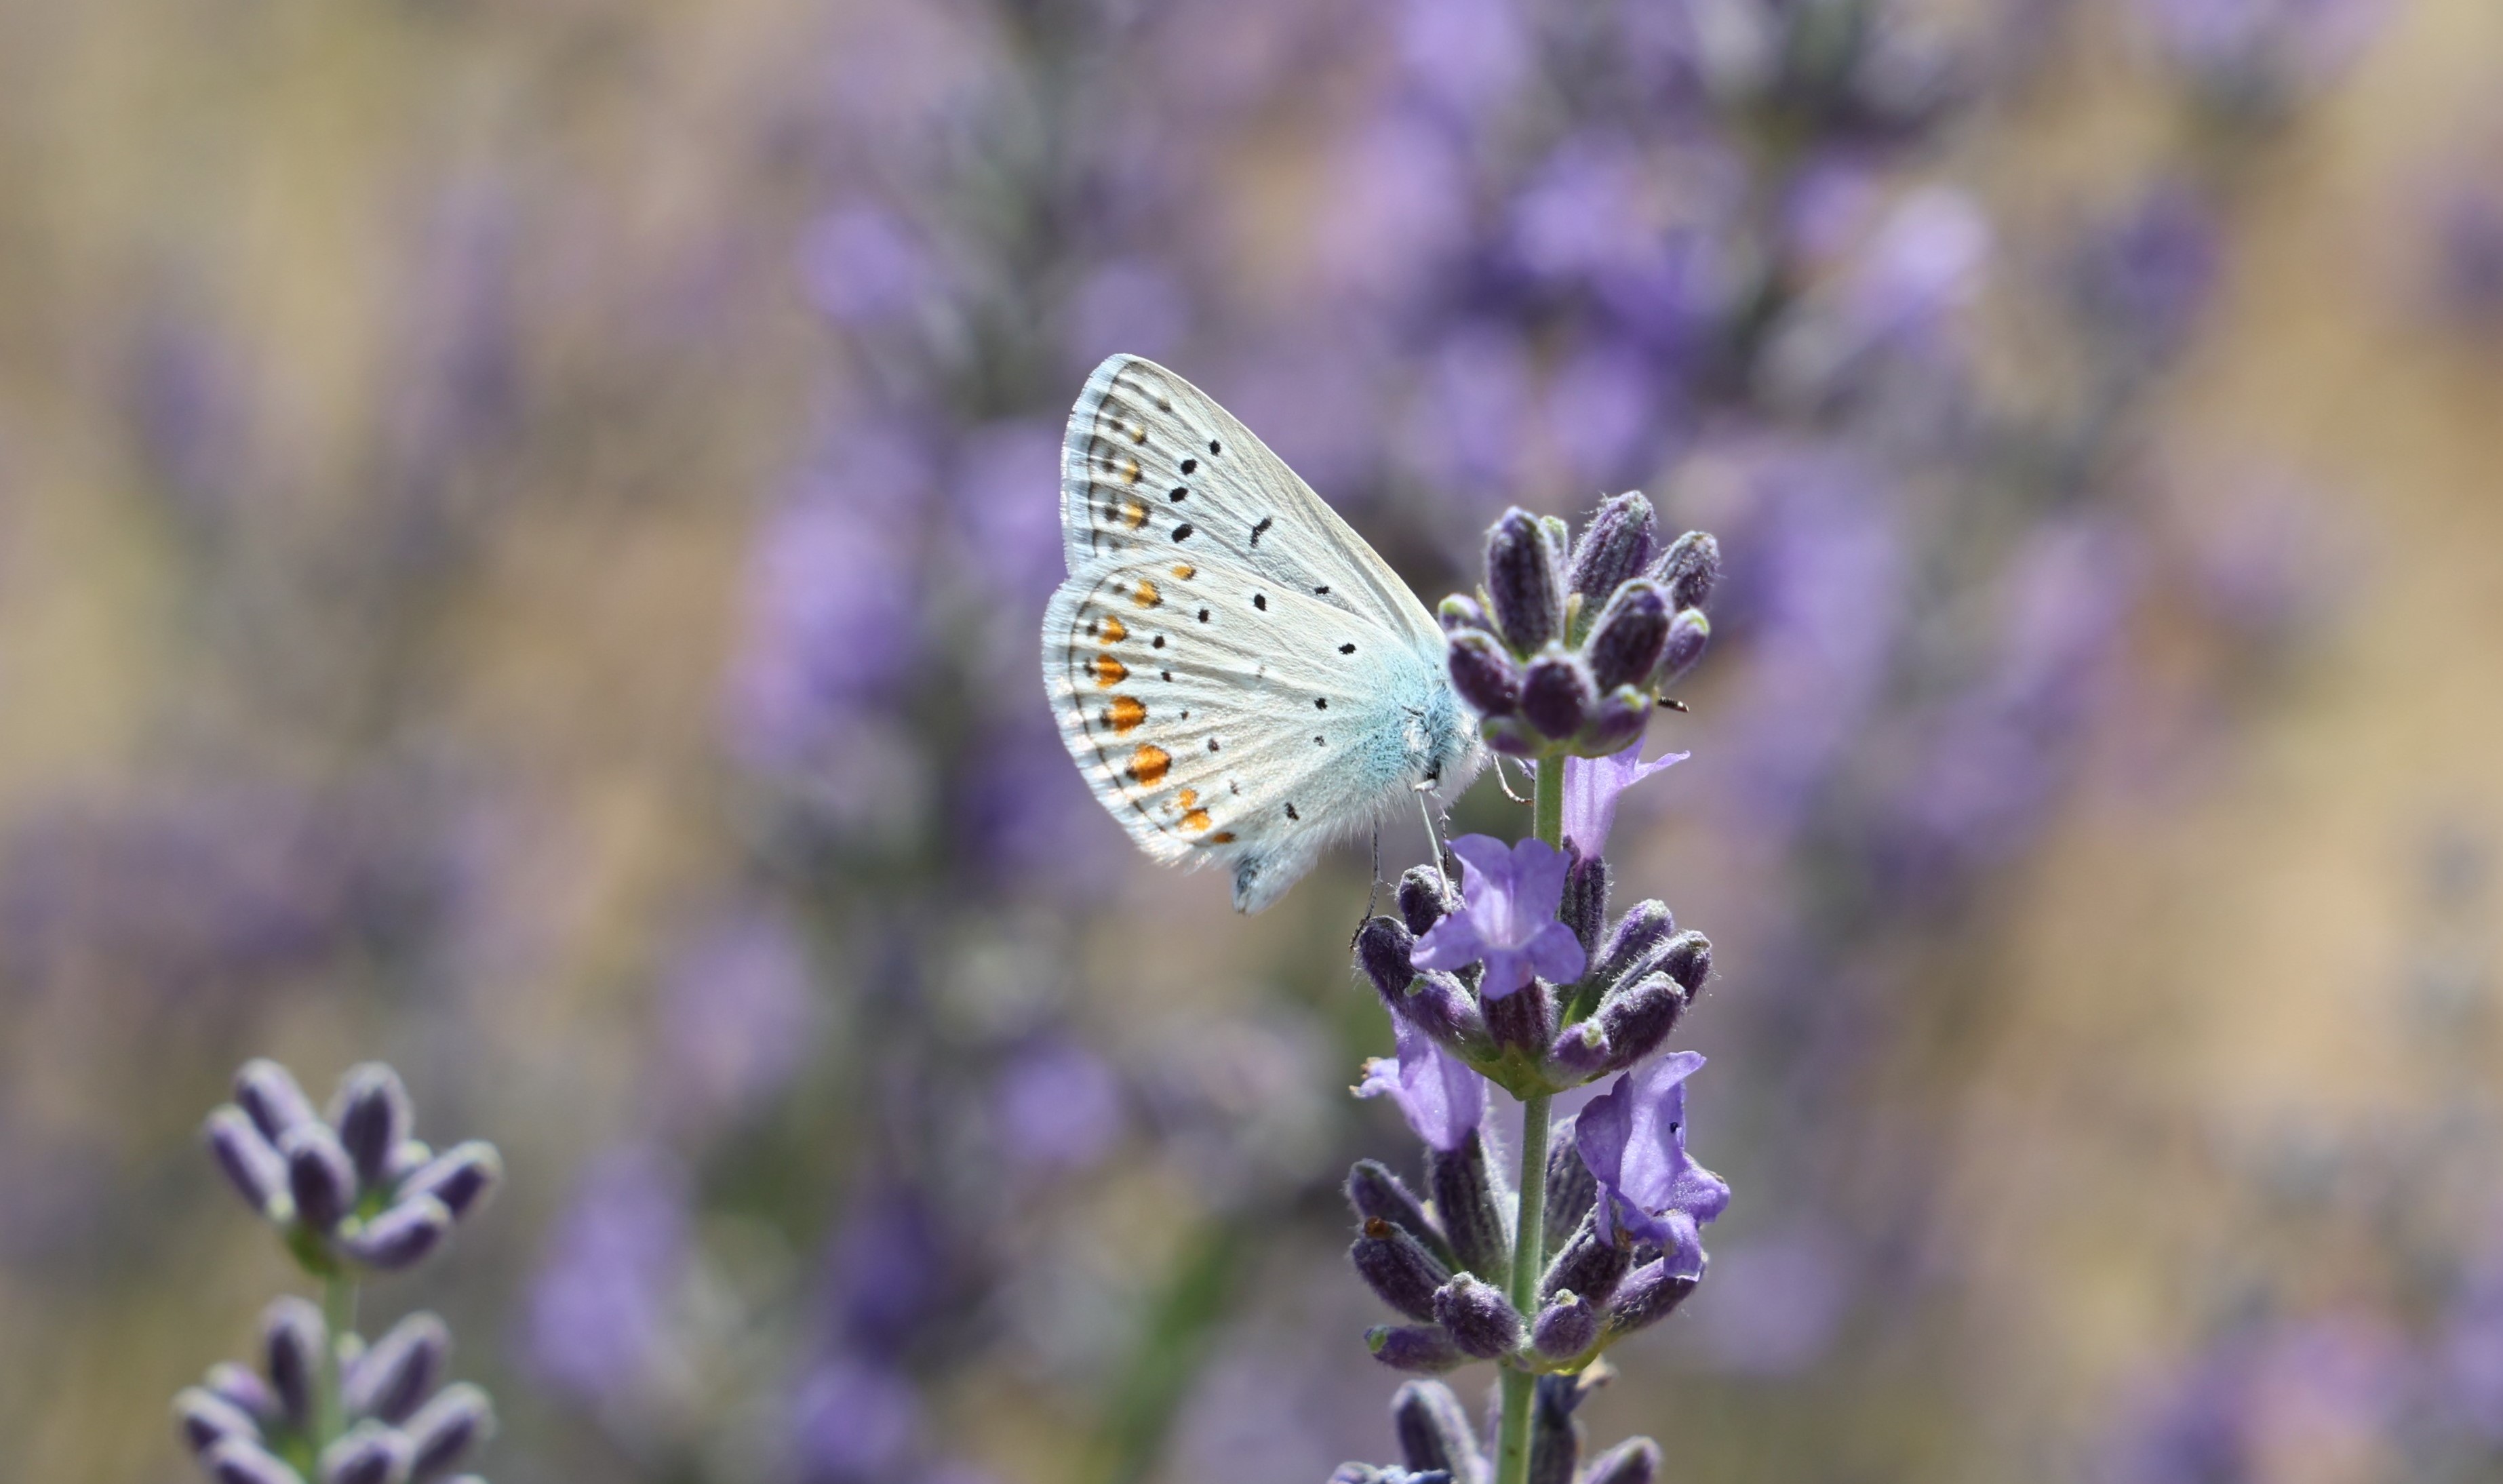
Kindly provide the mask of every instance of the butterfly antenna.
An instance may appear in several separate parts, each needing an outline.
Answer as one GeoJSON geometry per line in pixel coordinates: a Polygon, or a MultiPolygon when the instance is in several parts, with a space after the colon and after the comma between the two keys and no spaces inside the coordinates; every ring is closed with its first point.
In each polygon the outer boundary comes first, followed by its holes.
{"type": "Polygon", "coordinates": [[[1428,838],[1430,857],[1435,867],[1444,896],[1448,899],[1452,891],[1450,880],[1444,871],[1443,861],[1444,848],[1437,833],[1430,794],[1421,793],[1419,796],[1428,838]]]}
{"type": "Polygon", "coordinates": [[[1378,819],[1372,828],[1372,877],[1363,917],[1351,940],[1351,950],[1360,940],[1364,925],[1373,915],[1382,883],[1381,870],[1381,827],[1378,819]]]}

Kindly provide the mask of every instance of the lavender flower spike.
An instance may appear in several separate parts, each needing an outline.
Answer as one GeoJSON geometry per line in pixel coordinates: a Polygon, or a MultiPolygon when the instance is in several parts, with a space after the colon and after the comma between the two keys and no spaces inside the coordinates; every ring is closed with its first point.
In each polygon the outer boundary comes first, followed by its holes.
{"type": "Polygon", "coordinates": [[[1486,1083],[1476,1072],[1449,1054],[1405,1018],[1396,1022],[1396,1060],[1374,1058],[1367,1062],[1365,1081],[1354,1090],[1360,1098],[1389,1094],[1418,1136],[1438,1151],[1453,1152],[1477,1129],[1484,1115],[1486,1083]]]}
{"type": "Polygon", "coordinates": [[[1560,984],[1577,979],[1585,966],[1584,952],[1572,929],[1557,919],[1569,864],[1562,851],[1533,838],[1509,847],[1487,835],[1470,835],[1452,840],[1450,849],[1464,864],[1463,907],[1435,925],[1417,944],[1411,961],[1420,968],[1455,969],[1483,961],[1487,969],[1479,990],[1485,1000],[1500,999],[1526,986],[1534,974],[1560,984]]]}
{"type": "Polygon", "coordinates": [[[1668,1272],[1699,1275],[1704,1258],[1698,1229],[1726,1209],[1730,1194],[1727,1183],[1687,1156],[1684,1082],[1705,1063],[1701,1054],[1681,1051],[1620,1076],[1609,1092],[1585,1106],[1576,1123],[1577,1146],[1601,1191],[1594,1221],[1598,1236],[1613,1240],[1618,1230],[1664,1247],[1668,1272]]]}
{"type": "Polygon", "coordinates": [[[1586,859],[1603,856],[1619,797],[1629,789],[1650,776],[1689,758],[1689,753],[1666,754],[1646,763],[1640,759],[1641,738],[1613,756],[1596,759],[1570,758],[1566,759],[1563,808],[1563,834],[1586,859]]]}

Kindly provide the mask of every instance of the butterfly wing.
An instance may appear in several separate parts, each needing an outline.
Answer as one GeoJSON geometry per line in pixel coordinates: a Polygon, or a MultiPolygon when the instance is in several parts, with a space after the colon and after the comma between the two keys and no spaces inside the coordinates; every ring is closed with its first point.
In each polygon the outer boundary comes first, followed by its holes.
{"type": "Polygon", "coordinates": [[[1417,647],[1441,647],[1437,624],[1400,578],[1261,440],[1213,399],[1177,374],[1142,357],[1116,354],[1092,372],[1069,420],[1064,440],[1062,500],[1065,563],[1073,577],[1091,561],[1151,556],[1226,566],[1405,636],[1417,647]]]}
{"type": "Polygon", "coordinates": [[[1045,679],[1065,743],[1097,797],[1149,856],[1167,862],[1224,865],[1232,874],[1237,910],[1258,912],[1308,870],[1328,841],[1356,829],[1473,748],[1441,669],[1439,635],[1430,651],[1372,617],[1336,606],[1265,573],[1216,561],[1133,552],[1084,561],[1056,591],[1046,611],[1043,638],[1045,679]]]}

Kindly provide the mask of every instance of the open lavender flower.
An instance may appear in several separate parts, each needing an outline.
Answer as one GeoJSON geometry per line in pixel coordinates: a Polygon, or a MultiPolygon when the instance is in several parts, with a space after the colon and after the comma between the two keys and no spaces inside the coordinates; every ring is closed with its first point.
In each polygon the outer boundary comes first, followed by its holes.
{"type": "Polygon", "coordinates": [[[1502,999],[1528,985],[1535,976],[1561,983],[1578,977],[1586,964],[1585,952],[1571,929],[1556,917],[1565,888],[1568,862],[1562,851],[1531,838],[1509,847],[1487,835],[1470,835],[1452,840],[1450,848],[1464,865],[1463,905],[1418,939],[1411,960],[1421,969],[1457,969],[1474,962],[1486,966],[1478,991],[1486,1000],[1502,999]]]}
{"type": "Polygon", "coordinates": [[[1671,1271],[1693,1276],[1701,1273],[1703,1257],[1698,1229],[1721,1214],[1730,1199],[1727,1183],[1689,1157],[1686,1147],[1685,1082],[1706,1062],[1699,1053],[1680,1052],[1662,1057],[1645,1067],[1621,1075],[1611,1090],[1586,1106],[1575,1123],[1577,1150],[1598,1188],[1594,1228],[1601,1239],[1617,1243],[1629,1237],[1661,1246],[1671,1261],[1671,1271]]]}
{"type": "Polygon", "coordinates": [[[481,1484],[452,1472],[495,1429],[488,1394],[469,1383],[441,1384],[451,1346],[449,1328],[429,1312],[408,1314],[370,1345],[352,1331],[358,1274],[413,1267],[434,1252],[453,1223],[476,1211],[502,1169],[494,1146],[471,1140],[438,1156],[412,1136],[415,1109],[396,1071],[376,1062],[350,1068],[325,1116],[316,1113],[291,1073],[273,1061],[255,1060],[236,1074],[236,1102],[211,1114],[205,1132],[218,1163],[251,1204],[281,1230],[291,1255],[326,1285],[322,1305],[292,1295],[273,1301],[262,1313],[261,1371],[223,1362],[173,1402],[179,1434],[216,1484],[481,1484]]]}
{"type": "Polygon", "coordinates": [[[1598,758],[1573,758],[1566,759],[1563,809],[1563,832],[1567,842],[1588,860],[1603,856],[1619,799],[1631,786],[1689,758],[1687,753],[1666,754],[1646,762],[1639,759],[1643,742],[1638,738],[1620,753],[1598,758]]]}
{"type": "Polygon", "coordinates": [[[1367,1062],[1365,1080],[1354,1090],[1361,1098],[1389,1094],[1418,1136],[1436,1150],[1455,1151],[1483,1121],[1486,1083],[1477,1073],[1444,1050],[1413,1024],[1403,1021],[1397,1027],[1396,1060],[1376,1058],[1367,1062]]]}

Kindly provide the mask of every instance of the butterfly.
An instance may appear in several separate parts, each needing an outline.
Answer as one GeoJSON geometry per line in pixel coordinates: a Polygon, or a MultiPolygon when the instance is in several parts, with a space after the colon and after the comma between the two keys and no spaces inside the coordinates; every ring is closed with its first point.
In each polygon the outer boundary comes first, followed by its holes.
{"type": "Polygon", "coordinates": [[[1066,578],[1047,604],[1042,631],[1042,669],[1063,740],[1096,797],[1151,858],[1230,871],[1234,908],[1252,914],[1270,906],[1314,866],[1322,849],[1423,792],[1464,787],[1485,761],[1474,720],[1448,682],[1445,640],[1433,617],[1382,558],[1245,425],[1183,377],[1136,355],[1112,355],[1090,374],[1064,434],[1061,505],[1066,578]]]}

